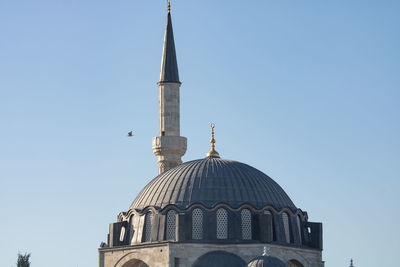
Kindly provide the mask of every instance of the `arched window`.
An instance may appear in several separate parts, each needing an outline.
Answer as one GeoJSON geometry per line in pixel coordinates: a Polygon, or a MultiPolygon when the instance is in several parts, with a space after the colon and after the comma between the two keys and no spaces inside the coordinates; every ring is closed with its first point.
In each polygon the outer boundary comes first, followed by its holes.
{"type": "Polygon", "coordinates": [[[145,226],[144,228],[145,232],[144,241],[146,242],[151,241],[151,233],[152,227],[153,213],[151,212],[147,212],[145,216],[145,226]]]}
{"type": "Polygon", "coordinates": [[[217,239],[227,239],[228,235],[228,214],[226,210],[222,208],[218,209],[216,214],[217,220],[217,239]]]}
{"type": "Polygon", "coordinates": [[[241,212],[241,225],[242,235],[242,239],[248,240],[252,239],[252,225],[251,214],[250,210],[246,209],[243,209],[241,212]]]}
{"type": "Polygon", "coordinates": [[[284,229],[286,243],[290,243],[290,235],[289,222],[289,218],[287,213],[285,212],[283,213],[282,214],[282,218],[284,229]]]}
{"type": "Polygon", "coordinates": [[[192,215],[192,239],[202,239],[203,237],[203,212],[201,209],[197,208],[193,210],[192,215]]]}
{"type": "Polygon", "coordinates": [[[170,210],[167,212],[166,229],[166,240],[175,240],[176,234],[176,211],[174,210],[170,210]]]}
{"type": "Polygon", "coordinates": [[[299,215],[295,217],[297,217],[297,224],[299,236],[300,244],[302,241],[302,237],[301,228],[302,230],[301,224],[301,220],[299,215]]]}
{"type": "Polygon", "coordinates": [[[276,225],[274,224],[279,223],[279,222],[280,221],[276,222],[273,214],[270,209],[269,211],[268,208],[266,211],[265,209],[263,213],[266,215],[270,215],[271,217],[271,221],[272,219],[271,225],[270,225],[272,228],[273,241],[276,241],[277,240],[276,229],[276,225]]]}

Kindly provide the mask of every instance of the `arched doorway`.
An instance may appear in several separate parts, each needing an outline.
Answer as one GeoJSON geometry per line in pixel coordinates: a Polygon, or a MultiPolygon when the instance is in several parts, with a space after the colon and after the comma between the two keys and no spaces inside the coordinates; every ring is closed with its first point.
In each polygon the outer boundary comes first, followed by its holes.
{"type": "Polygon", "coordinates": [[[140,260],[136,259],[131,259],[133,260],[130,260],[124,264],[123,265],[122,267],[150,267],[147,264],[140,260]]]}
{"type": "Polygon", "coordinates": [[[298,261],[293,259],[293,260],[288,261],[286,264],[288,267],[303,267],[305,266],[298,261]]]}
{"type": "Polygon", "coordinates": [[[246,262],[238,256],[234,254],[223,251],[214,251],[205,254],[198,258],[192,266],[193,267],[242,267],[246,266],[246,262]]]}

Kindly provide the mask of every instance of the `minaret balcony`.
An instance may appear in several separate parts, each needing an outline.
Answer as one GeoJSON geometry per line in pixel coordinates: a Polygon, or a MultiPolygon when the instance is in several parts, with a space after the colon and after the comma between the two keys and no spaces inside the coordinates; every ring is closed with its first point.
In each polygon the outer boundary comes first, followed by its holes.
{"type": "Polygon", "coordinates": [[[178,136],[157,136],[152,139],[152,147],[153,153],[157,156],[175,156],[182,157],[185,153],[187,149],[187,139],[186,137],[178,136]]]}

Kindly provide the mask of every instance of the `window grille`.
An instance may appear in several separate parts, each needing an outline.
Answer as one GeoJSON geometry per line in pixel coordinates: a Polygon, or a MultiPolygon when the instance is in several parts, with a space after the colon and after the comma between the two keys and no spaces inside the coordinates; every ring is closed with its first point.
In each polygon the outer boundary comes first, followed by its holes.
{"type": "Polygon", "coordinates": [[[242,239],[248,240],[252,239],[252,225],[251,214],[250,210],[246,209],[243,209],[241,212],[241,221],[242,235],[242,239]]]}
{"type": "Polygon", "coordinates": [[[287,243],[290,243],[290,234],[289,223],[289,219],[288,214],[284,212],[283,214],[282,212],[282,217],[284,228],[285,238],[287,243]]]}
{"type": "Polygon", "coordinates": [[[166,240],[175,240],[176,234],[176,211],[174,210],[170,210],[167,212],[166,233],[166,240]]]}
{"type": "Polygon", "coordinates": [[[202,239],[203,237],[203,212],[201,209],[197,208],[193,210],[192,215],[192,239],[202,239]]]}
{"type": "Polygon", "coordinates": [[[226,210],[222,208],[221,208],[217,210],[217,239],[227,239],[228,235],[228,214],[226,210]]]}
{"type": "Polygon", "coordinates": [[[152,226],[153,214],[152,212],[148,212],[145,216],[146,216],[145,219],[145,236],[144,241],[146,242],[151,241],[151,232],[152,226]]]}
{"type": "Polygon", "coordinates": [[[302,237],[301,228],[301,221],[300,216],[297,216],[297,222],[299,237],[300,242],[302,242],[302,240],[301,235],[302,237]]]}

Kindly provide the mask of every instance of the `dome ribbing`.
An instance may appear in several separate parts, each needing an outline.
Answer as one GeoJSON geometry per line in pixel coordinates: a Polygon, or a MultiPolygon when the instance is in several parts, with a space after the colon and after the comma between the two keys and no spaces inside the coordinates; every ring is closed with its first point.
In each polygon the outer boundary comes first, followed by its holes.
{"type": "Polygon", "coordinates": [[[138,195],[131,205],[131,209],[143,209],[150,206],[158,208],[163,208],[170,204],[176,205],[178,207],[184,209],[195,203],[200,203],[209,208],[214,206],[219,203],[225,203],[233,207],[238,207],[245,203],[253,205],[256,208],[261,208],[265,206],[270,205],[279,210],[286,207],[295,210],[295,206],[283,189],[273,180],[262,172],[246,164],[235,161],[211,157],[187,162],[180,165],[161,174],[152,180],[138,195]]]}

